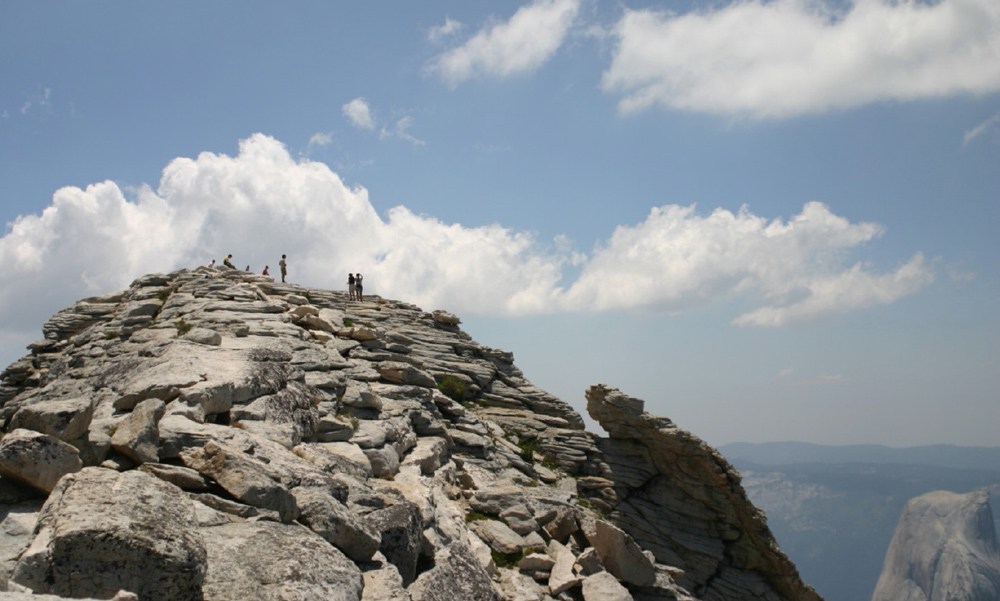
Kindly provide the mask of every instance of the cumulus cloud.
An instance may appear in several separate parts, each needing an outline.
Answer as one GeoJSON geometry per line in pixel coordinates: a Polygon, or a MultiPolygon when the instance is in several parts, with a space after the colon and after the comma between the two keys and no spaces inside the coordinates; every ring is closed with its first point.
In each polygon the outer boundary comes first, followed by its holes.
{"type": "Polygon", "coordinates": [[[42,214],[17,217],[0,242],[0,340],[37,330],[44,319],[81,297],[122,289],[140,274],[203,265],[232,252],[235,262],[258,271],[288,254],[292,282],[328,288],[341,288],[348,272],[363,272],[369,292],[412,302],[429,309],[444,308],[464,314],[511,315],[565,311],[641,310],[671,312],[735,296],[751,304],[751,310],[734,321],[742,325],[774,326],[893,301],[921,289],[933,278],[920,254],[895,271],[881,274],[865,263],[844,266],[846,253],[883,233],[878,224],[849,222],[818,203],[809,203],[792,219],[768,221],[745,208],[736,213],[718,209],[705,217],[690,207],[655,207],[641,224],[620,227],[589,255],[578,252],[564,235],[547,242],[497,224],[472,228],[448,223],[396,206],[381,217],[373,207],[364,188],[347,186],[326,164],[290,156],[284,144],[258,133],[240,142],[237,156],[209,153],[173,160],[165,167],[157,189],[146,186],[128,194],[112,181],[59,189],[42,214]],[[574,283],[562,282],[568,265],[581,269],[574,283]]]}
{"type": "Polygon", "coordinates": [[[531,4],[519,8],[508,21],[494,24],[481,30],[463,44],[435,57],[426,66],[426,70],[453,86],[476,76],[502,79],[513,75],[533,72],[551,59],[562,44],[576,18],[579,8],[579,0],[537,0],[531,4]]]}
{"type": "Polygon", "coordinates": [[[281,142],[258,133],[240,143],[237,157],[204,152],[196,158],[178,158],[165,166],[158,188],[142,187],[130,198],[112,181],[97,183],[82,189],[68,186],[55,192],[51,205],[40,214],[18,217],[0,241],[0,259],[6,267],[0,277],[0,328],[36,328],[52,313],[79,298],[123,288],[139,274],[207,264],[232,252],[238,266],[249,264],[258,272],[267,263],[273,268],[281,254],[288,254],[292,281],[331,288],[340,287],[348,271],[361,271],[371,292],[403,298],[430,307],[454,307],[499,314],[516,312],[525,279],[550,288],[558,278],[562,257],[540,253],[532,236],[495,225],[469,228],[413,214],[403,207],[392,209],[384,219],[375,212],[364,188],[349,187],[323,163],[293,158],[281,142]]]}
{"type": "Polygon", "coordinates": [[[753,0],[733,3],[718,9],[677,15],[649,10],[627,10],[614,29],[616,41],[611,64],[602,76],[603,89],[623,95],[618,108],[625,113],[642,110],[653,106],[753,118],[771,118],[844,109],[878,101],[919,99],[966,93],[989,93],[1000,89],[1000,4],[994,0],[942,0],[930,4],[916,0],[855,0],[840,12],[820,0],[753,0]]]}
{"type": "Polygon", "coordinates": [[[745,206],[735,213],[719,208],[703,218],[693,208],[671,205],[652,209],[646,220],[635,226],[619,226],[605,245],[596,248],[576,282],[560,296],[564,307],[579,310],[641,309],[667,311],[679,311],[723,297],[744,296],[767,304],[734,320],[739,325],[778,326],[819,316],[887,303],[917,291],[932,280],[932,274],[919,253],[892,274],[877,275],[861,262],[844,269],[845,252],[881,235],[884,229],[875,223],[853,223],[832,213],[823,203],[811,202],[789,221],[764,219],[751,213],[745,206]]]}
{"type": "Polygon", "coordinates": [[[374,129],[375,125],[373,115],[369,105],[364,98],[358,97],[343,105],[342,112],[354,126],[363,129],[374,129]]]}

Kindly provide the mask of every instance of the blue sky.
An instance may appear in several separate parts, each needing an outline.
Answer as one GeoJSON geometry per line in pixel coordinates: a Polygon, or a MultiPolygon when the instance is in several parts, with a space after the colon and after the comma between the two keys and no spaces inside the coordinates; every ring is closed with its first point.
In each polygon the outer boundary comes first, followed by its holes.
{"type": "Polygon", "coordinates": [[[227,254],[256,271],[289,253],[292,282],[341,288],[349,270],[365,272],[368,292],[455,312],[480,343],[511,350],[528,378],[584,411],[583,390],[598,381],[618,387],[710,442],[797,440],[832,443],[1000,445],[998,278],[1000,211],[1000,6],[993,0],[810,2],[594,2],[590,0],[541,0],[534,2],[201,3],[7,2],[0,5],[0,219],[0,363],[17,359],[48,316],[78,299],[122,288],[140,274],[208,263],[227,254]]]}

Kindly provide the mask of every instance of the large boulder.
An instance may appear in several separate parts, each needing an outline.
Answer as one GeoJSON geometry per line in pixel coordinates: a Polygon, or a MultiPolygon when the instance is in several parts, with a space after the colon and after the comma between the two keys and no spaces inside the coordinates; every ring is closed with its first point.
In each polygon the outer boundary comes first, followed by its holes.
{"type": "Polygon", "coordinates": [[[82,436],[87,430],[91,422],[94,411],[94,404],[92,399],[85,397],[72,398],[55,400],[46,400],[22,407],[14,414],[8,427],[9,430],[24,428],[51,435],[65,442],[70,442],[82,436]]]}
{"type": "Polygon", "coordinates": [[[421,547],[421,520],[419,508],[414,503],[402,502],[373,512],[365,518],[367,525],[374,531],[380,534],[381,541],[379,550],[389,562],[396,566],[406,587],[415,580],[421,547]]]}
{"type": "Polygon", "coordinates": [[[326,489],[317,487],[299,487],[292,490],[300,512],[299,521],[311,529],[339,549],[352,560],[358,562],[369,561],[378,550],[381,542],[381,534],[374,530],[362,519],[355,516],[338,500],[331,495],[326,489]]]}
{"type": "Polygon", "coordinates": [[[261,521],[257,522],[235,522],[202,529],[208,556],[208,568],[203,588],[205,601],[277,601],[319,599],[326,601],[360,601],[364,582],[360,569],[339,551],[318,535],[305,528],[261,521]]]}
{"type": "Polygon", "coordinates": [[[231,495],[242,502],[258,508],[277,512],[282,521],[290,521],[299,516],[294,497],[280,481],[280,476],[265,463],[212,441],[200,448],[190,449],[180,454],[181,458],[186,466],[214,480],[231,495]]]}
{"type": "Polygon", "coordinates": [[[159,458],[158,451],[159,434],[158,423],[164,413],[165,403],[158,399],[147,399],[137,404],[131,413],[119,422],[117,427],[111,438],[111,444],[114,449],[130,458],[138,464],[157,462],[159,458]]]}
{"type": "Polygon", "coordinates": [[[0,475],[20,481],[45,492],[50,492],[59,480],[65,475],[79,471],[82,467],[82,462],[79,457],[79,451],[74,447],[52,436],[30,430],[19,429],[9,432],[0,443],[0,475]]]}
{"type": "Polygon", "coordinates": [[[121,473],[92,466],[62,479],[41,510],[34,540],[15,565],[11,579],[38,592],[70,597],[89,596],[108,599],[123,589],[135,593],[144,601],[163,601],[202,600],[201,587],[206,568],[206,551],[196,523],[192,502],[176,487],[138,470],[121,473]]]}
{"type": "Polygon", "coordinates": [[[580,585],[582,579],[574,573],[575,556],[567,547],[554,540],[549,542],[547,552],[554,562],[548,581],[550,592],[553,596],[558,596],[570,589],[580,585]]]}
{"type": "Polygon", "coordinates": [[[403,585],[402,579],[394,565],[388,562],[380,553],[376,553],[372,560],[362,564],[364,582],[363,601],[413,601],[403,585]]]}
{"type": "Polygon", "coordinates": [[[376,368],[378,372],[385,381],[396,384],[413,385],[429,388],[435,388],[437,384],[435,379],[428,373],[410,364],[396,361],[383,361],[377,364],[376,368]]]}
{"type": "Polygon", "coordinates": [[[582,585],[582,593],[584,601],[633,601],[633,597],[629,591],[611,574],[607,572],[599,572],[584,579],[582,585]]]}
{"type": "Polygon", "coordinates": [[[656,581],[656,571],[654,565],[630,536],[620,529],[600,519],[589,518],[584,520],[582,524],[584,534],[598,554],[603,564],[609,572],[619,579],[637,586],[648,586],[656,581]]]}
{"type": "Polygon", "coordinates": [[[455,542],[435,554],[434,568],[422,574],[408,589],[413,601],[501,601],[501,597],[494,588],[491,578],[477,561],[471,549],[461,542],[455,542]]]}

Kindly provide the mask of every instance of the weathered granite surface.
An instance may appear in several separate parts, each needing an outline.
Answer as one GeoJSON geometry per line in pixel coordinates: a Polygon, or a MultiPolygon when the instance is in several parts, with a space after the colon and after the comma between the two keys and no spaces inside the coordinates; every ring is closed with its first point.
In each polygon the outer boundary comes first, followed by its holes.
{"type": "Polygon", "coordinates": [[[515,366],[511,352],[485,347],[462,332],[458,316],[372,296],[357,303],[342,293],[285,284],[241,271],[202,267],[140,277],[125,291],[82,300],[47,320],[29,353],[0,373],[0,411],[5,437],[0,443],[0,585],[0,595],[160,599],[528,600],[583,599],[689,600],[744,599],[807,601],[818,599],[774,543],[761,514],[745,499],[737,473],[711,448],[665,419],[644,414],[642,402],[600,384],[588,390],[588,409],[611,435],[607,439],[585,431],[582,417],[566,403],[532,385],[515,366]]]}
{"type": "Polygon", "coordinates": [[[982,491],[963,494],[938,491],[925,494],[910,500],[904,508],[888,550],[872,601],[980,601],[1000,599],[1000,557],[987,493],[982,491]]]}

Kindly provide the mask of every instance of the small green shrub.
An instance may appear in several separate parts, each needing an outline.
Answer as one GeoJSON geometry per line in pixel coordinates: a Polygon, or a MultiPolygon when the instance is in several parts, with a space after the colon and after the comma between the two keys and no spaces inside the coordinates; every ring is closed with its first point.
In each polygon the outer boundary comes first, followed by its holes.
{"type": "Polygon", "coordinates": [[[471,511],[465,515],[465,520],[467,523],[475,521],[490,520],[494,520],[497,518],[473,511],[471,511]]]}
{"type": "Polygon", "coordinates": [[[553,471],[561,469],[562,465],[553,457],[547,454],[543,453],[542,466],[548,469],[553,471]]]}
{"type": "Polygon", "coordinates": [[[174,290],[170,288],[166,288],[158,292],[156,296],[158,300],[162,302],[166,302],[166,301],[171,295],[174,290]]]}
{"type": "Polygon", "coordinates": [[[467,387],[464,381],[454,376],[445,375],[437,385],[438,390],[456,402],[463,402],[467,393],[467,387]]]}
{"type": "Polygon", "coordinates": [[[491,555],[494,562],[498,568],[515,568],[518,564],[526,555],[528,551],[523,551],[511,553],[502,553],[491,549],[491,555]]]}
{"type": "Polygon", "coordinates": [[[354,323],[352,319],[348,318],[344,318],[343,323],[345,327],[353,327],[354,323]]]}
{"type": "Polygon", "coordinates": [[[193,324],[188,323],[182,318],[175,322],[176,327],[178,336],[182,336],[189,332],[193,328],[193,324]]]}
{"type": "Polygon", "coordinates": [[[540,452],[537,443],[537,439],[533,439],[521,438],[517,445],[520,450],[519,456],[525,461],[529,462],[533,462],[535,452],[540,452]]]}
{"type": "Polygon", "coordinates": [[[120,332],[117,330],[113,330],[115,331],[111,331],[105,332],[104,336],[105,340],[112,340],[120,337],[120,332]]]}

